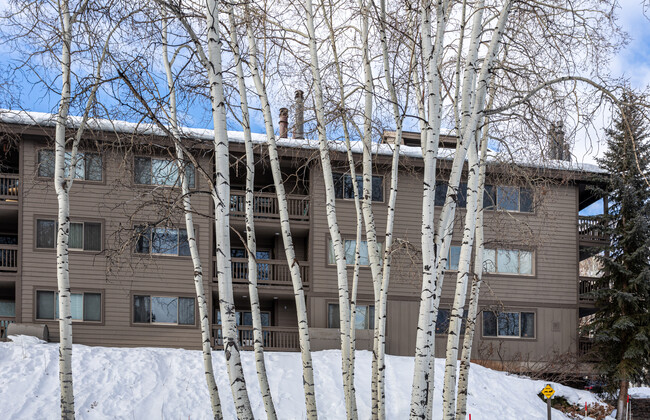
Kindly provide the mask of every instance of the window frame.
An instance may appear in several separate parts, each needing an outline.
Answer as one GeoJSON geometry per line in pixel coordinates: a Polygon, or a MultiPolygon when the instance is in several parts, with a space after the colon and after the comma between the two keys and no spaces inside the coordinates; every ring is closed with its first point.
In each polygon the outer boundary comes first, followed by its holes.
{"type": "MultiPolygon", "coordinates": [[[[385,195],[385,179],[384,175],[374,174],[373,172],[372,177],[376,177],[380,179],[380,183],[382,195],[382,200],[371,200],[371,202],[376,203],[385,203],[386,198],[385,195]]],[[[345,177],[349,177],[351,180],[351,175],[346,172],[334,172],[332,173],[335,190],[335,198],[336,196],[336,177],[341,176],[345,181],[345,177]]],[[[345,197],[345,182],[341,183],[343,189],[341,192],[341,197],[334,199],[339,200],[354,201],[354,197],[345,197]]],[[[364,175],[356,173],[357,178],[364,175]]],[[[360,201],[364,197],[359,197],[360,201]]]]}
{"type": "MultiPolygon", "coordinates": [[[[133,171],[131,181],[136,187],[147,187],[154,188],[158,187],[169,188],[181,188],[180,179],[180,172],[178,176],[177,181],[174,185],[148,183],[142,183],[136,182],[136,159],[149,159],[151,168],[151,178],[153,182],[153,160],[159,160],[168,162],[176,167],[176,159],[169,157],[161,157],[142,154],[134,154],[132,158],[132,167],[133,171]]],[[[193,175],[194,185],[188,185],[190,190],[196,190],[198,187],[198,183],[197,170],[193,163],[187,160],[185,162],[186,165],[192,165],[193,169],[193,175]]]]}
{"type": "MultiPolygon", "coordinates": [[[[71,295],[76,294],[100,294],[100,320],[98,321],[81,319],[72,319],[72,323],[79,323],[97,325],[105,325],[105,289],[96,289],[84,288],[78,289],[71,289],[71,295]]],[[[45,322],[58,322],[58,318],[38,318],[38,292],[53,292],[54,308],[54,316],[56,316],[57,307],[56,306],[58,291],[56,288],[35,286],[33,290],[33,312],[32,316],[34,321],[45,322]]],[[[82,313],[83,311],[83,302],[82,304],[82,313]]]]}
{"type": "Polygon", "coordinates": [[[504,339],[511,340],[519,340],[536,341],[538,338],[537,318],[538,319],[537,311],[533,309],[522,309],[508,308],[498,312],[486,308],[481,311],[481,338],[491,340],[500,340],[504,339]],[[499,315],[503,313],[514,313],[518,314],[518,328],[519,332],[517,336],[509,335],[499,335],[499,315]],[[522,314],[533,314],[533,337],[526,337],[522,336],[522,314]],[[496,331],[496,335],[485,335],[485,313],[487,312],[494,314],[496,323],[495,327],[496,331]]]}
{"type": "Polygon", "coordinates": [[[514,213],[528,215],[532,215],[536,214],[535,196],[533,188],[525,186],[511,185],[507,185],[485,184],[493,189],[494,205],[489,207],[485,207],[485,200],[487,192],[484,192],[483,205],[483,210],[489,211],[502,212],[514,213]],[[518,210],[509,210],[500,207],[499,200],[499,188],[518,188],[518,210]],[[522,190],[526,190],[530,193],[531,201],[531,211],[521,211],[522,197],[522,190]]]}
{"type": "MultiPolygon", "coordinates": [[[[354,308],[362,307],[373,308],[372,316],[366,316],[368,328],[355,328],[356,331],[369,331],[374,330],[375,312],[374,313],[375,307],[374,302],[358,302],[354,308]],[[371,320],[373,325],[370,325],[371,320]]],[[[338,329],[341,325],[331,326],[330,323],[330,307],[336,307],[340,304],[335,301],[328,301],[326,304],[326,327],[329,329],[338,329]]],[[[370,312],[368,308],[367,313],[370,312]]],[[[337,315],[338,317],[338,310],[337,315]]]]}
{"type": "MultiPolygon", "coordinates": [[[[100,152],[92,151],[80,150],[76,153],[83,155],[84,165],[84,178],[73,178],[75,182],[86,182],[98,184],[105,184],[105,175],[104,154],[100,152]],[[87,155],[94,155],[98,157],[100,161],[101,171],[101,180],[94,180],[88,179],[88,172],[87,155]]],[[[40,175],[41,163],[41,151],[47,151],[52,152],[55,158],[56,150],[46,147],[37,148],[35,159],[36,177],[43,180],[51,180],[54,178],[54,174],[51,176],[40,175]]],[[[66,150],[66,154],[71,153],[71,151],[66,150]]]]}
{"type": "Polygon", "coordinates": [[[498,276],[518,276],[535,278],[537,275],[536,270],[537,254],[536,250],[531,248],[511,246],[512,247],[493,247],[485,246],[483,253],[483,275],[498,276]],[[531,256],[531,273],[522,273],[518,271],[517,273],[501,272],[498,271],[498,250],[505,251],[518,251],[518,267],[521,267],[521,252],[528,252],[531,256]],[[486,258],[485,253],[486,250],[492,250],[495,254],[495,262],[494,260],[495,271],[485,271],[486,258]]]}
{"type": "Polygon", "coordinates": [[[198,311],[196,295],[188,294],[177,294],[137,291],[131,291],[130,296],[130,308],[129,312],[130,318],[130,325],[134,327],[173,328],[179,328],[194,329],[199,327],[198,321],[198,311]],[[175,298],[178,300],[177,305],[177,322],[175,323],[151,322],[151,299],[155,297],[158,298],[175,298]],[[179,303],[181,298],[194,299],[194,324],[182,324],[178,323],[178,311],[180,307],[179,303]],[[147,297],[150,299],[149,322],[135,322],[134,317],[135,313],[134,308],[136,296],[147,297]]]}
{"type": "MultiPolygon", "coordinates": [[[[45,251],[56,250],[57,245],[58,227],[58,219],[55,217],[40,215],[34,215],[34,229],[33,250],[38,251],[45,251]],[[54,222],[54,230],[53,247],[46,247],[38,246],[39,228],[39,221],[54,222]]],[[[99,240],[100,248],[99,250],[94,250],[82,248],[74,248],[70,246],[68,240],[69,250],[70,252],[79,253],[99,253],[103,252],[105,248],[104,244],[105,234],[105,219],[100,219],[84,218],[80,221],[76,218],[69,221],[70,225],[75,224],[82,224],[82,242],[85,247],[85,223],[99,224],[99,232],[100,236],[99,240]]]]}
{"type": "MultiPolygon", "coordinates": [[[[449,331],[448,329],[450,324],[452,308],[451,304],[441,308],[442,304],[438,307],[438,312],[436,318],[436,327],[435,332],[436,336],[441,335],[448,335],[449,331]],[[446,311],[448,313],[447,318],[447,329],[444,331],[439,331],[439,326],[438,319],[442,311],[446,311]]],[[[467,321],[467,310],[464,310],[463,313],[460,330],[460,336],[464,336],[465,329],[467,321]]]]}
{"type": "MultiPolygon", "coordinates": [[[[188,255],[180,255],[181,244],[180,239],[181,238],[180,231],[184,231],[187,232],[187,228],[159,226],[155,226],[145,222],[141,223],[136,223],[133,227],[134,233],[140,228],[149,229],[150,233],[149,238],[149,252],[138,252],[138,243],[140,240],[140,235],[137,236],[132,249],[132,254],[136,256],[163,257],[180,258],[191,258],[191,250],[189,250],[189,239],[188,242],[188,255]],[[172,229],[177,231],[177,242],[176,246],[177,250],[177,254],[161,253],[156,253],[152,252],[153,242],[153,229],[164,229],[168,230],[172,229]]],[[[199,241],[197,228],[195,225],[195,231],[194,235],[197,242],[199,241]]]]}

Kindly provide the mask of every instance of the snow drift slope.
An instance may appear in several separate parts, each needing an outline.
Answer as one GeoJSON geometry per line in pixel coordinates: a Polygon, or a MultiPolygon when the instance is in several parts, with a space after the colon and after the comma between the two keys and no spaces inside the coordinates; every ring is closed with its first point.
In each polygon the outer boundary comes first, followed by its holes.
{"type": "MultiPolygon", "coordinates": [[[[202,372],[201,352],[178,349],[143,348],[110,348],[75,345],[72,353],[77,419],[209,419],[211,415],[208,395],[202,372]]],[[[5,419],[56,419],[59,415],[58,362],[58,345],[44,343],[30,337],[18,337],[15,342],[0,343],[0,418],[5,419]]],[[[468,411],[474,420],[491,419],[546,419],[546,405],[536,395],[546,383],[521,378],[473,365],[470,376],[470,391],[468,411]]],[[[302,389],[300,354],[275,352],[265,354],[271,390],[280,419],[303,419],[305,410],[302,389]]],[[[320,419],[345,419],[341,378],[340,351],[322,351],[313,353],[318,410],[320,419]]],[[[386,388],[387,400],[386,406],[388,419],[406,419],[408,414],[414,360],[409,357],[387,356],[386,388]]],[[[356,384],[360,419],[370,418],[370,352],[358,351],[356,361],[356,384]]],[[[255,418],[265,418],[263,404],[259,393],[252,352],[242,352],[242,359],[255,418]]],[[[235,416],[222,352],[214,352],[215,370],[225,417],[233,420],[235,416]]],[[[574,403],[596,402],[591,393],[553,384],[554,389],[574,403]]],[[[441,387],[444,359],[436,363],[436,392],[434,407],[442,407],[441,387]]],[[[553,419],[567,419],[560,412],[554,411],[553,419]]]]}

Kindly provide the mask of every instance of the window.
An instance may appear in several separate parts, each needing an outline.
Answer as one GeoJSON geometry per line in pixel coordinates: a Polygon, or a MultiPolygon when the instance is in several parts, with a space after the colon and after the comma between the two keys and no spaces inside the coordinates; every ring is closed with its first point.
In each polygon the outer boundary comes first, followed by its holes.
{"type": "MultiPolygon", "coordinates": [[[[346,262],[347,265],[354,265],[355,259],[356,240],[344,240],[344,247],[346,262]]],[[[360,254],[359,261],[360,266],[369,266],[370,264],[368,250],[368,241],[361,241],[359,250],[360,254]]],[[[328,264],[336,264],[336,261],[332,239],[328,241],[329,246],[328,251],[328,264]]],[[[381,253],[382,243],[378,242],[381,253]]]]}
{"type": "MultiPolygon", "coordinates": [[[[447,309],[439,309],[437,314],[436,329],[436,334],[447,334],[449,329],[450,323],[450,317],[451,311],[447,309]]],[[[466,318],[463,310],[463,315],[460,330],[460,334],[463,335],[465,330],[466,322],[466,318]]]]}
{"type": "MultiPolygon", "coordinates": [[[[77,164],[75,170],[75,179],[94,181],[102,181],[102,157],[96,153],[77,152],[77,164]]],[[[53,150],[43,149],[38,151],[38,175],[41,177],[46,177],[50,178],[54,177],[55,167],[55,153],[53,150]]],[[[65,176],[68,177],[72,158],[71,152],[65,152],[65,176]]]]}
{"type": "Polygon", "coordinates": [[[522,187],[512,186],[496,186],[486,185],[484,192],[484,208],[518,212],[533,212],[533,194],[531,189],[522,187]]]}
{"type": "MultiPolygon", "coordinates": [[[[70,226],[68,242],[69,249],[89,251],[101,251],[102,247],[102,239],[101,224],[94,222],[71,222],[70,226]]],[[[38,219],[36,225],[37,229],[36,236],[37,248],[56,248],[56,243],[58,222],[52,220],[38,219]]]]}
{"type": "Polygon", "coordinates": [[[535,338],[535,314],[532,312],[501,312],[483,311],[483,337],[510,337],[535,338]]]}
{"type": "Polygon", "coordinates": [[[452,270],[457,271],[459,263],[461,248],[461,246],[455,245],[451,245],[449,251],[446,268],[448,270],[452,270]]]}
{"type": "Polygon", "coordinates": [[[492,249],[486,248],[484,251],[484,272],[491,273],[512,274],[533,275],[533,253],[530,251],[511,249],[492,249]]]}
{"type": "Polygon", "coordinates": [[[167,228],[159,227],[153,227],[140,225],[135,227],[137,238],[135,253],[148,254],[189,256],[190,253],[186,229],[167,228]]]}
{"type": "Polygon", "coordinates": [[[133,304],[133,323],[140,323],[162,324],[177,325],[195,325],[195,299],[183,297],[149,296],[145,295],[134,295],[133,304]]]}
{"type": "MultiPolygon", "coordinates": [[[[445,202],[448,186],[448,182],[436,181],[435,198],[435,206],[443,207],[445,202]]],[[[467,203],[467,183],[461,181],[457,194],[457,207],[461,208],[465,208],[467,203]]]]}
{"type": "MultiPolygon", "coordinates": [[[[354,192],[352,178],[349,174],[340,174],[334,173],[333,176],[335,192],[335,197],[339,198],[354,199],[354,192]]],[[[383,178],[380,176],[372,176],[372,194],[371,201],[383,201],[383,178]]],[[[357,175],[356,178],[358,186],[358,194],[360,199],[363,199],[363,175],[357,175]]]]}
{"type": "MultiPolygon", "coordinates": [[[[86,321],[101,322],[101,309],[102,301],[100,293],[71,293],[71,315],[73,320],[80,321],[86,321]]],[[[36,319],[44,319],[55,320],[59,318],[59,305],[58,292],[50,291],[40,291],[39,289],[36,293],[37,302],[36,315],[36,319]]]]}
{"type": "MultiPolygon", "coordinates": [[[[134,182],[138,184],[168,186],[180,186],[180,177],[177,162],[172,159],[167,159],[144,157],[135,157],[134,162],[134,182]]],[[[188,184],[190,188],[195,188],[195,169],[192,163],[186,162],[185,167],[188,180],[188,184]]]]}
{"type": "MultiPolygon", "coordinates": [[[[375,310],[374,305],[357,305],[355,309],[355,316],[354,323],[356,329],[374,329],[375,310]]],[[[340,328],[339,305],[337,304],[328,304],[328,328],[340,328]]]]}

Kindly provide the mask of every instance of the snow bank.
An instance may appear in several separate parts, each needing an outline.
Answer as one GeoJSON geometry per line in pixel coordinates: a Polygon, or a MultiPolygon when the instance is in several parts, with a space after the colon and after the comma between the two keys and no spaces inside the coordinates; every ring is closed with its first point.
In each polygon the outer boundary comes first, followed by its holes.
{"type": "MultiPolygon", "coordinates": [[[[111,348],[74,345],[73,359],[77,419],[209,419],[211,412],[203,374],[201,352],[178,349],[141,348],[111,348]]],[[[58,344],[30,343],[17,339],[11,343],[0,343],[0,398],[2,419],[53,419],[59,417],[58,358],[58,344]]],[[[477,420],[546,419],[546,405],[536,395],[547,383],[510,375],[473,364],[470,378],[469,413],[477,420]]],[[[300,353],[266,353],[266,360],[271,390],[280,419],[304,419],[304,410],[300,353]]],[[[339,351],[321,351],[313,353],[318,410],[320,419],[345,419],[339,351]]],[[[387,356],[387,419],[403,419],[408,417],[413,365],[412,357],[387,356]]],[[[360,420],[370,418],[370,352],[358,351],[356,361],[356,385],[360,420]]],[[[247,383],[256,418],[266,418],[259,391],[252,352],[244,352],[242,356],[247,383]]],[[[215,352],[214,359],[218,384],[225,417],[233,420],[235,416],[222,352],[215,352]]],[[[597,402],[591,393],[553,384],[556,391],[574,403],[597,402]]],[[[442,400],[441,391],[444,360],[436,360],[435,407],[441,407],[442,400]]],[[[562,413],[554,410],[553,419],[568,419],[562,413]]],[[[441,418],[439,412],[433,418],[441,418]]]]}
{"type": "Polygon", "coordinates": [[[628,392],[628,396],[635,398],[650,398],[650,387],[631,387],[628,392]]]}

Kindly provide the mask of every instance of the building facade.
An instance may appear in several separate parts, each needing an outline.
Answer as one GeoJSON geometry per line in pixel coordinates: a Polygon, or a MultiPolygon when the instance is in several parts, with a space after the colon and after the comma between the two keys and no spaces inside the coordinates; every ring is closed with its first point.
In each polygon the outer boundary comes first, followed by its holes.
{"type": "MultiPolygon", "coordinates": [[[[178,202],[179,192],[169,141],[125,123],[97,125],[88,130],[80,150],[82,155],[71,192],[70,272],[74,343],[108,346],[149,346],[201,348],[193,280],[193,269],[186,241],[185,225],[178,202]]],[[[589,218],[579,216],[580,210],[597,200],[588,190],[592,169],[558,164],[554,169],[493,163],[488,168],[485,213],[486,262],[473,359],[478,360],[543,360],[558,354],[585,350],[578,332],[579,318],[593,312],[593,305],[584,294],[590,290],[591,279],[579,277],[579,262],[604,240],[589,218]]],[[[2,125],[0,184],[0,333],[10,322],[47,324],[53,341],[58,340],[55,250],[57,200],[53,185],[53,120],[42,115],[28,119],[6,118],[2,125]]],[[[337,281],[326,218],[323,176],[314,141],[280,141],[281,165],[286,188],[293,240],[305,290],[313,351],[339,347],[337,281]]],[[[423,162],[417,152],[418,135],[407,135],[400,170],[394,237],[396,241],[388,302],[387,353],[411,356],[414,352],[421,279],[420,235],[423,162]]],[[[278,208],[265,145],[261,137],[256,139],[255,214],[259,289],[266,350],[298,351],[296,307],[280,231],[278,208]]],[[[196,233],[210,309],[214,346],[219,349],[220,335],[212,202],[203,174],[212,175],[210,133],[189,130],[187,142],[194,152],[198,167],[191,166],[192,201],[196,233]]],[[[251,349],[252,335],[244,225],[245,170],[244,146],[236,132],[231,137],[231,188],[230,211],[232,272],[241,346],[251,349]]],[[[339,226],[352,264],[355,244],[356,216],[346,155],[333,151],[339,226]]],[[[447,322],[455,285],[464,207],[462,185],[449,264],[444,283],[437,329],[437,356],[444,355],[447,322]]],[[[371,349],[374,307],[373,287],[363,242],[356,317],[358,349],[371,349]]],[[[387,207],[390,158],[388,146],[375,156],[372,202],[379,240],[383,242],[387,207]]],[[[439,160],[439,180],[447,179],[451,160],[439,160]]],[[[444,186],[441,182],[437,205],[444,199],[444,186]]],[[[453,139],[446,139],[442,147],[453,147],[453,139]]]]}

